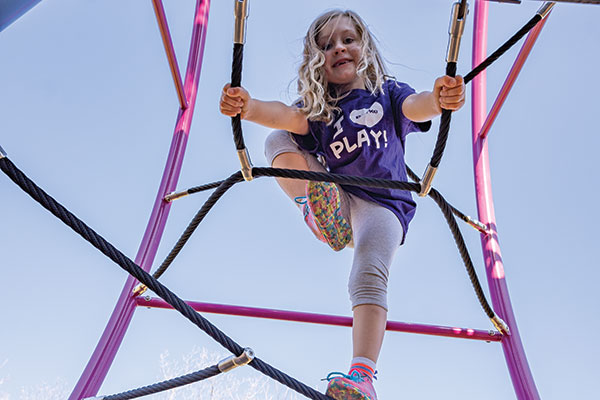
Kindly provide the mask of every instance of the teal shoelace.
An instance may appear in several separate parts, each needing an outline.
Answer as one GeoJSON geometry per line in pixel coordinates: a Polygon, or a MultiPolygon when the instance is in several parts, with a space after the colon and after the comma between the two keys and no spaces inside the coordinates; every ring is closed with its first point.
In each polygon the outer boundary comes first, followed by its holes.
{"type": "MultiPolygon", "coordinates": [[[[351,374],[346,374],[339,372],[332,372],[328,374],[326,378],[322,379],[322,381],[326,381],[325,380],[329,381],[337,377],[340,377],[352,380],[353,381],[359,383],[364,381],[367,375],[363,375],[358,372],[359,371],[354,370],[351,374]]],[[[375,375],[377,373],[376,371],[373,377],[374,379],[378,379],[375,375]]]]}

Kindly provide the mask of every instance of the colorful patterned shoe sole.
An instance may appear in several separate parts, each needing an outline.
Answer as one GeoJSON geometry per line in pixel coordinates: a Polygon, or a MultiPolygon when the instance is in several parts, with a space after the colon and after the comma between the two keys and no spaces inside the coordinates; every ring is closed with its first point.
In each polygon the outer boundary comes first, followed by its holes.
{"type": "Polygon", "coordinates": [[[358,388],[351,382],[347,380],[339,378],[335,378],[330,381],[325,395],[332,397],[337,400],[377,400],[377,398],[365,393],[358,388]]]}
{"type": "Polygon", "coordinates": [[[350,226],[341,213],[341,204],[337,188],[334,183],[309,181],[307,187],[307,201],[316,223],[327,242],[332,249],[336,251],[341,251],[352,239],[352,231],[350,226]]]}

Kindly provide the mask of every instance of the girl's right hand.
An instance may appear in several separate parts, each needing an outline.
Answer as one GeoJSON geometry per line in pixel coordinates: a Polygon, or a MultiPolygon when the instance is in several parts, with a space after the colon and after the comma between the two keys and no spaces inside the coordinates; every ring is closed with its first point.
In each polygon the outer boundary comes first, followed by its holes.
{"type": "Polygon", "coordinates": [[[248,108],[251,98],[247,90],[242,87],[231,88],[229,83],[224,86],[220,102],[220,112],[227,116],[234,117],[239,114],[243,120],[247,116],[248,108]]]}

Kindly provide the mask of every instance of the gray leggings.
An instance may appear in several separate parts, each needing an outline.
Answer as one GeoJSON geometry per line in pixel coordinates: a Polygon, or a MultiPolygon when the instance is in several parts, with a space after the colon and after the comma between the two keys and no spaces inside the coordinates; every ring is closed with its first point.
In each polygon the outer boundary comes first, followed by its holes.
{"type": "MultiPolygon", "coordinates": [[[[353,232],[354,257],[348,284],[348,290],[353,308],[359,305],[372,304],[380,306],[387,310],[387,285],[390,268],[396,250],[399,246],[403,237],[403,229],[396,215],[386,208],[353,195],[338,187],[342,203],[342,214],[350,222],[353,232]]],[[[299,148],[287,131],[273,131],[267,138],[265,145],[265,154],[269,165],[273,165],[273,160],[282,153],[297,153],[302,155],[306,160],[311,171],[327,172],[315,157],[299,148]]]]}

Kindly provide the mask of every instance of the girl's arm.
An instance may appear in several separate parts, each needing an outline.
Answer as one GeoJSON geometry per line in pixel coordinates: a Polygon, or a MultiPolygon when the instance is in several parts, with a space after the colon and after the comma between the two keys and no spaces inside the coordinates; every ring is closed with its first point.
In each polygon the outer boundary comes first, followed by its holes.
{"type": "Polygon", "coordinates": [[[449,76],[445,76],[435,79],[433,92],[426,91],[408,96],[402,104],[402,110],[405,116],[412,121],[417,122],[422,122],[427,121],[441,114],[442,108],[445,109],[455,111],[461,108],[465,102],[465,85],[462,77],[460,76],[453,78],[449,76]]]}
{"type": "Polygon", "coordinates": [[[309,130],[307,117],[296,107],[290,106],[278,101],[263,101],[252,98],[244,88],[241,87],[231,88],[228,83],[223,89],[220,104],[220,110],[222,114],[233,117],[239,114],[242,119],[248,120],[273,129],[282,129],[294,133],[302,135],[307,134],[309,130]]]}

